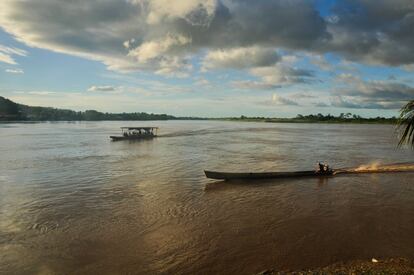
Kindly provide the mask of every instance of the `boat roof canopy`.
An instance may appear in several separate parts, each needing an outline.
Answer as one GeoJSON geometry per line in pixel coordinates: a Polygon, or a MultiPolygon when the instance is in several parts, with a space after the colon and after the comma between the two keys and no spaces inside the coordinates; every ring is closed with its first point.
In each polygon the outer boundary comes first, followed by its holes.
{"type": "Polygon", "coordinates": [[[158,127],[121,127],[121,129],[134,130],[145,130],[158,129],[158,127]]]}

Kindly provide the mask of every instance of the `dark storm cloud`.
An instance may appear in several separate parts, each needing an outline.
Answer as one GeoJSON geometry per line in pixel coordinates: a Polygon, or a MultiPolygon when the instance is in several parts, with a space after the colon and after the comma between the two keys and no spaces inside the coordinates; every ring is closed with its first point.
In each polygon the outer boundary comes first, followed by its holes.
{"type": "Polygon", "coordinates": [[[395,0],[391,1],[387,0],[348,0],[346,1],[340,1],[334,9],[335,17],[334,22],[328,23],[328,30],[332,37],[330,41],[324,45],[320,44],[320,50],[325,51],[334,51],[339,53],[350,59],[357,61],[363,61],[371,63],[379,63],[395,66],[405,64],[409,64],[414,62],[414,2],[411,0],[395,0]]]}
{"type": "Polygon", "coordinates": [[[228,40],[239,45],[245,45],[260,44],[281,47],[302,49],[311,47],[315,42],[328,37],[324,21],[309,1],[294,0],[292,1],[281,0],[275,1],[259,1],[235,0],[226,2],[230,10],[230,16],[225,28],[221,30],[230,36],[228,40]]]}

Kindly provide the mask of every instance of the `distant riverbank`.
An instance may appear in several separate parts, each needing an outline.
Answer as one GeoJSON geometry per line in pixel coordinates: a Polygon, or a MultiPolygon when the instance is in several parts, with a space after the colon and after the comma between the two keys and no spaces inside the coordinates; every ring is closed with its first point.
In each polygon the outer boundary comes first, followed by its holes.
{"type": "Polygon", "coordinates": [[[351,123],[362,124],[366,123],[373,124],[393,124],[397,123],[398,119],[394,117],[390,118],[379,117],[373,118],[364,118],[359,116],[353,117],[329,116],[331,115],[326,116],[310,115],[305,116],[298,116],[294,118],[275,118],[253,117],[227,118],[222,118],[212,119],[215,120],[236,121],[241,122],[255,122],[278,123],[351,123]]]}
{"type": "Polygon", "coordinates": [[[257,117],[248,117],[243,115],[239,117],[210,118],[200,117],[181,117],[165,114],[157,114],[141,112],[127,113],[105,113],[94,110],[78,111],[45,107],[29,106],[17,103],[0,96],[0,121],[7,122],[23,122],[32,121],[30,122],[43,121],[148,121],[183,120],[202,120],[225,121],[250,122],[285,123],[370,123],[393,124],[397,122],[397,117],[387,118],[383,117],[365,118],[355,114],[347,113],[342,113],[336,116],[330,114],[324,115],[320,113],[318,114],[303,115],[299,114],[293,118],[257,117]]]}

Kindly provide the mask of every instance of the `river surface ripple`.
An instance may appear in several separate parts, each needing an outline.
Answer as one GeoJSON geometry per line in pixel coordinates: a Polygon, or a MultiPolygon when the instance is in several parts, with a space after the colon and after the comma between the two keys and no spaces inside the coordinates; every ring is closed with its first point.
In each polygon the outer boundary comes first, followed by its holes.
{"type": "Polygon", "coordinates": [[[200,274],[251,274],[269,268],[294,269],[321,266],[340,261],[403,256],[414,260],[414,173],[349,175],[320,179],[273,180],[245,182],[217,182],[206,179],[202,170],[241,171],[280,171],[313,169],[316,161],[327,161],[336,167],[351,167],[379,161],[383,163],[414,162],[414,152],[408,149],[397,149],[394,127],[389,125],[301,124],[285,124],[191,121],[109,122],[0,124],[0,274],[155,274],[159,273],[200,274]],[[160,138],[139,142],[110,142],[109,135],[117,134],[120,126],[160,126],[160,138]]]}

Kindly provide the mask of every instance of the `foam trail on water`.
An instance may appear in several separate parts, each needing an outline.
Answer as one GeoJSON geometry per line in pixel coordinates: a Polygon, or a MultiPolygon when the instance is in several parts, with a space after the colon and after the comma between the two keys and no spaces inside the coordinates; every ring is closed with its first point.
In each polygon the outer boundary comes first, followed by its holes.
{"type": "Polygon", "coordinates": [[[361,165],[355,168],[346,169],[346,171],[356,173],[361,173],[380,172],[408,172],[413,171],[414,173],[414,163],[412,162],[405,163],[383,164],[377,161],[369,164],[361,165]]]}
{"type": "Polygon", "coordinates": [[[358,167],[353,170],[355,171],[365,171],[369,170],[370,171],[377,170],[381,168],[381,164],[378,160],[378,162],[374,162],[370,164],[362,165],[361,165],[358,167]]]}

